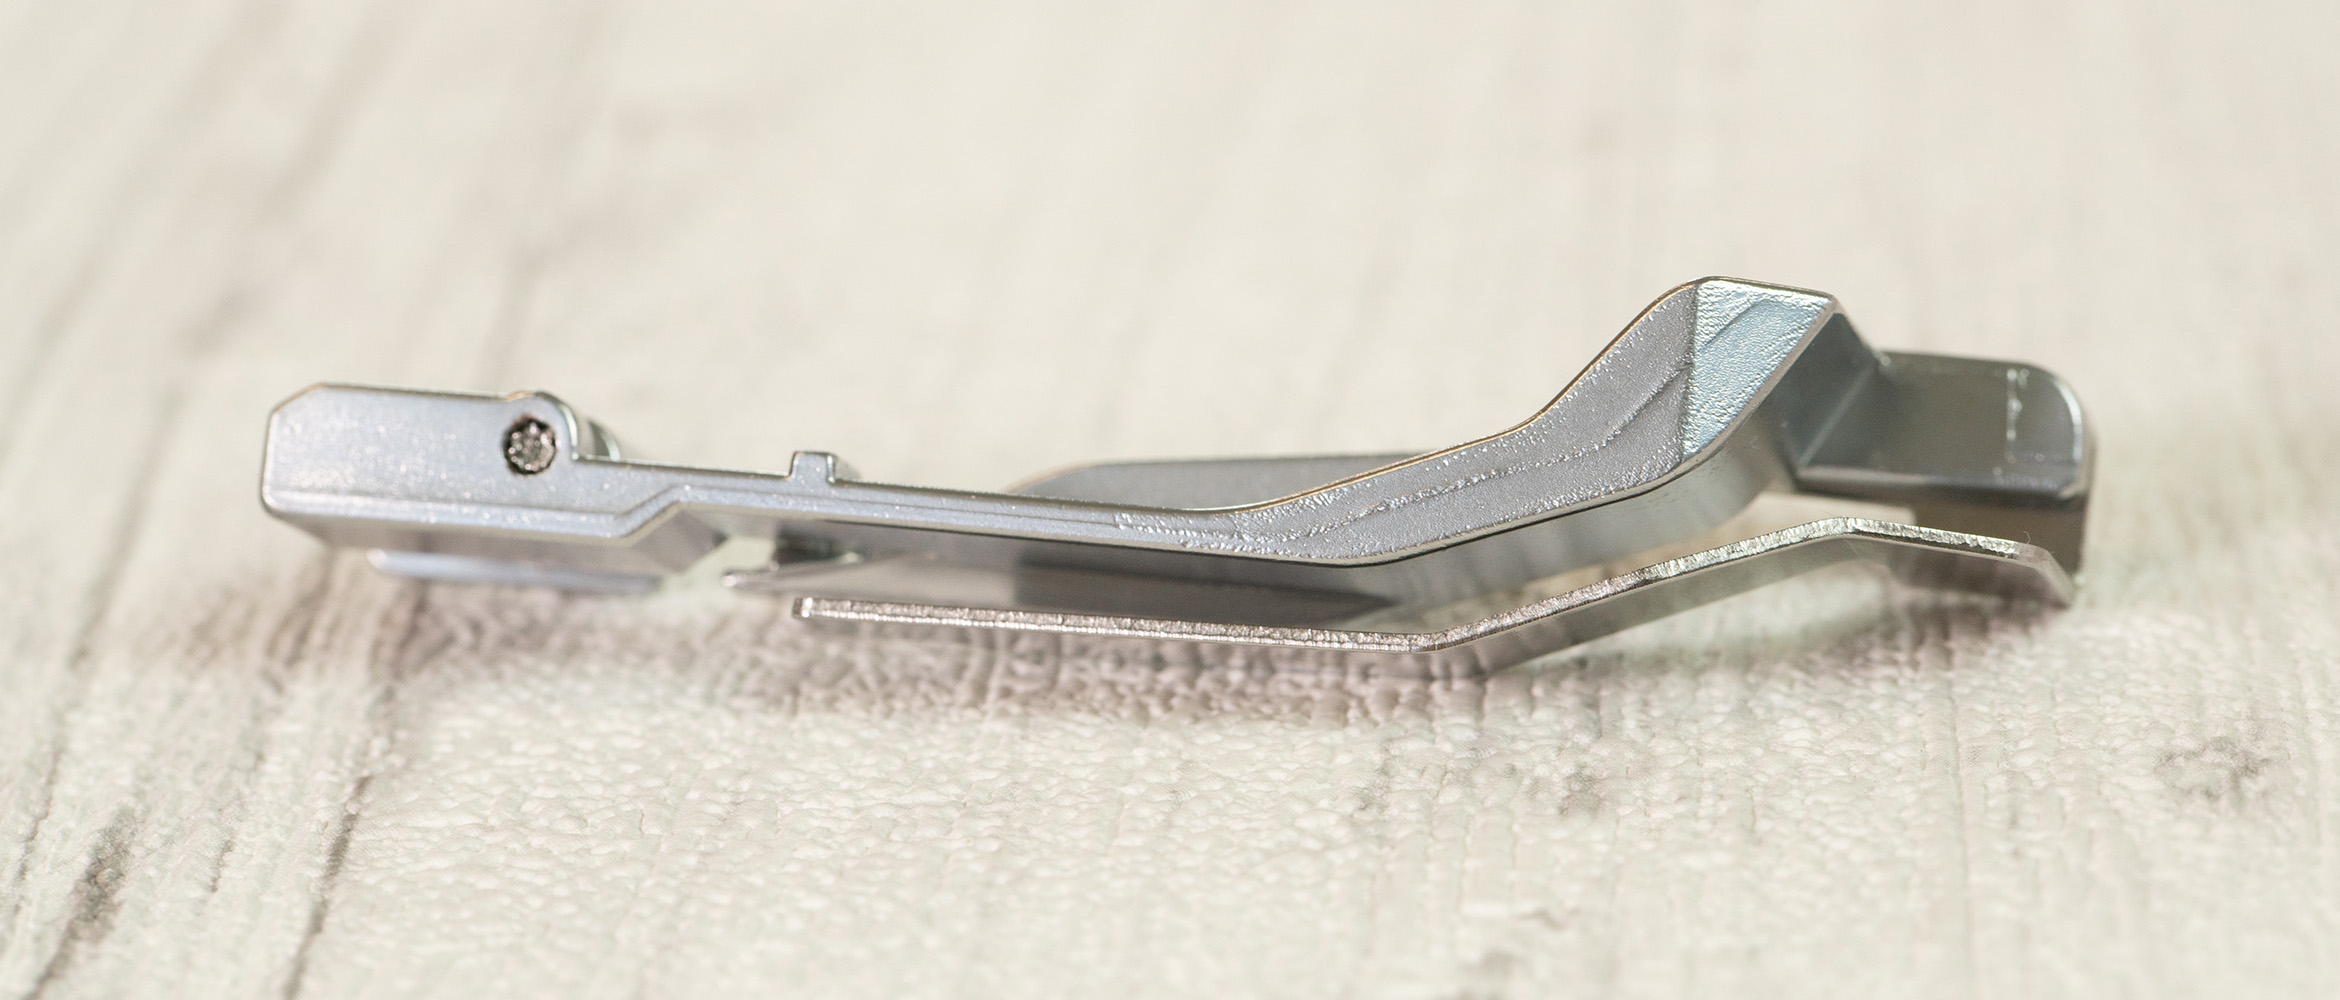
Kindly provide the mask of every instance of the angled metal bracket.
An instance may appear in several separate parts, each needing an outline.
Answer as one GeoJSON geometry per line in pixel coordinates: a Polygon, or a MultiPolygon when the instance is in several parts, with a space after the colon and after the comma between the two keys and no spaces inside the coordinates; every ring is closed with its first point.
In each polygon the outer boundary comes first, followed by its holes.
{"type": "Polygon", "coordinates": [[[800,595],[793,610],[806,620],[1334,649],[1373,657],[1461,657],[1484,667],[1516,661],[1830,562],[1867,560],[1924,585],[2065,603],[2079,564],[2092,456],[2078,400],[2055,375],[2025,364],[1871,350],[1828,295],[1771,285],[1709,278],[1674,289],[1648,308],[1543,411],[1505,432],[1431,453],[1100,464],[1070,469],[998,494],[864,482],[827,453],[799,452],[787,473],[765,474],[658,465],[624,458],[611,435],[545,393],[490,396],[320,384],[283,403],[271,416],[260,492],[267,510],[331,543],[372,549],[376,566],[413,577],[610,590],[646,589],[735,536],[773,539],[772,565],[726,579],[740,588],[800,595]],[[1428,631],[1373,626],[1426,608],[1481,607],[1491,595],[1677,543],[1713,529],[1768,489],[1907,507],[1916,525],[1839,517],[1739,541],[1428,631]]]}

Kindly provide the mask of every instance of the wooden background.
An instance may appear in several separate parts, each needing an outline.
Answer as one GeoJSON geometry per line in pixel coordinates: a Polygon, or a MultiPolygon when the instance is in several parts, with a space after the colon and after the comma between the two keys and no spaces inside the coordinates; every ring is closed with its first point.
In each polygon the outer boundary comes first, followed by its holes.
{"type": "Polygon", "coordinates": [[[781,3],[8,0],[0,5],[0,996],[256,996],[2330,996],[2340,984],[2340,76],[2340,5],[2159,3],[781,3]],[[1428,447],[1503,428],[1544,401],[1648,299],[1709,272],[1829,289],[1879,346],[2029,359],[2068,376],[2096,417],[2102,458],[2083,601],[2063,615],[1998,614],[1844,573],[1797,582],[1485,679],[1405,682],[1233,660],[1208,666],[1037,641],[975,645],[821,637],[700,577],[638,601],[399,583],[264,517],[254,493],[267,408],[314,380],[555,391],[662,459],[769,468],[800,447],[835,450],[878,479],[986,488],[1078,458],[1428,447]]]}

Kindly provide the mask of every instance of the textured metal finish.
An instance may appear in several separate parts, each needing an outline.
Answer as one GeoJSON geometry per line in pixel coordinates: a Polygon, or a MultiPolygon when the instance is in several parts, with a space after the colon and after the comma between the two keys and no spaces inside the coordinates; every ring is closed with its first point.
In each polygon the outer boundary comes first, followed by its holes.
{"type": "MultiPolygon", "coordinates": [[[[1877,352],[1863,344],[1830,296],[1726,278],[1677,287],[1648,308],[1545,409],[1511,430],[1429,454],[1106,464],[1066,470],[1000,494],[861,482],[833,456],[804,451],[781,476],[624,461],[607,434],[547,394],[486,396],[328,385],[294,396],[271,416],[261,498],[271,512],[331,542],[381,550],[384,568],[434,578],[623,589],[691,565],[729,536],[775,539],[774,567],[739,582],[830,594],[917,595],[947,617],[971,610],[1116,615],[1271,630],[1332,625],[1371,611],[1459,602],[1677,542],[1713,528],[1767,489],[1897,503],[1943,533],[1897,536],[1892,544],[1971,554],[1967,536],[2035,543],[2060,575],[2078,566],[2089,473],[2088,433],[2075,398],[2052,374],[2021,364],[1877,352]]],[[[1884,537],[1839,527],[1805,542],[1884,537]]],[[[2041,584],[2029,590],[2056,600],[2068,587],[2041,584]]]]}

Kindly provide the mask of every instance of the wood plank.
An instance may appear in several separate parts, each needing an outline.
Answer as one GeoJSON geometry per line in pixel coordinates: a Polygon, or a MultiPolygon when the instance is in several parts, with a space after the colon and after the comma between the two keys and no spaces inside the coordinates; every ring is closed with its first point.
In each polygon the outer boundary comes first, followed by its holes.
{"type": "Polygon", "coordinates": [[[2139,10],[2085,5],[1213,5],[1118,11],[1085,5],[549,4],[142,5],[28,0],[0,10],[0,347],[0,992],[49,995],[937,995],[2326,995],[2333,980],[2340,580],[2340,326],[2335,19],[2327,4],[2139,10]],[[1544,400],[1641,305],[1675,282],[1718,271],[1830,289],[1881,346],[2038,360],[2073,380],[2098,420],[2101,480],[2082,604],[2060,615],[2007,614],[1840,573],[1792,583],[1488,678],[1357,677],[1305,656],[1144,654],[1037,636],[963,645],[816,635],[698,575],[646,600],[423,586],[386,580],[261,515],[251,495],[265,409],[316,379],[559,392],[659,458],[766,467],[823,447],[884,478],[985,487],[1079,458],[1396,448],[1496,431],[1544,400]]]}

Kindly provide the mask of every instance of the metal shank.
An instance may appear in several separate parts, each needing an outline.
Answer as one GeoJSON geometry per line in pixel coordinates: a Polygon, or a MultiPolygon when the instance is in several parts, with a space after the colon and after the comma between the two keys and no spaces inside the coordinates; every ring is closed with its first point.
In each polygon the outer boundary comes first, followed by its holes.
{"type": "Polygon", "coordinates": [[[607,434],[545,393],[489,396],[322,384],[290,399],[271,415],[260,493],[268,511],[333,543],[380,550],[376,564],[413,575],[620,588],[687,567],[729,536],[774,538],[779,566],[812,591],[850,590],[856,566],[911,557],[937,568],[930,580],[989,580],[930,598],[1029,610],[1118,613],[1277,627],[1336,621],[1369,609],[1460,601],[1692,537],[1719,524],[1764,490],[1781,489],[1903,504],[1926,525],[2041,545],[2069,570],[2078,566],[2090,460],[2082,414],[2068,387],[2046,371],[2015,363],[1876,352],[1863,343],[1830,296],[1732,279],[1707,279],[1675,288],[1644,311],[1549,406],[1509,431],[1429,454],[1097,465],[1067,471],[1001,494],[864,482],[830,455],[805,451],[780,475],[656,465],[622,458],[607,434]],[[526,426],[529,467],[506,460],[506,436],[526,426]],[[541,464],[542,428],[551,429],[550,461],[541,464]]]}

